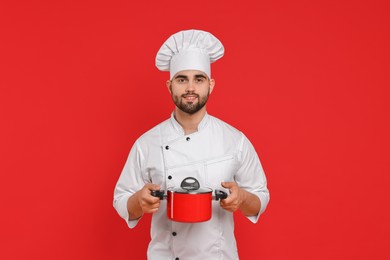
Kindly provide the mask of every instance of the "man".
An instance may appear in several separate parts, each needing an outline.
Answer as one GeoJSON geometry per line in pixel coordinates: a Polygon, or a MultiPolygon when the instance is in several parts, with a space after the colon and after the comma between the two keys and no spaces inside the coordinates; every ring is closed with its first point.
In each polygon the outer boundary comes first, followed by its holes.
{"type": "Polygon", "coordinates": [[[144,213],[153,213],[151,228],[151,241],[148,248],[148,259],[155,260],[178,259],[186,260],[213,259],[239,259],[234,234],[233,212],[239,210],[255,224],[269,202],[269,196],[265,175],[258,157],[252,145],[242,132],[207,113],[206,103],[215,86],[215,81],[211,77],[210,64],[223,56],[224,48],[221,42],[209,32],[194,30],[186,30],[172,35],[162,46],[156,55],[156,66],[163,71],[170,71],[170,78],[166,84],[176,106],[170,118],[156,126],[141,136],[134,144],[114,191],[114,206],[120,216],[124,218],[130,228],[134,228],[144,213]],[[150,195],[153,191],[177,188],[185,177],[193,177],[199,180],[201,186],[213,189],[225,189],[229,194],[226,199],[212,202],[212,217],[208,221],[196,223],[185,223],[173,221],[167,218],[166,201],[150,195]]]}

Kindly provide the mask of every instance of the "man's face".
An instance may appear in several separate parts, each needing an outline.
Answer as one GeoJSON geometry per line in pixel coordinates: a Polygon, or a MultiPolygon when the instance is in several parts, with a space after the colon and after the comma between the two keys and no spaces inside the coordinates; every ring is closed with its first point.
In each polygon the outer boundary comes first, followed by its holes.
{"type": "Polygon", "coordinates": [[[173,100],[177,108],[184,112],[189,114],[193,114],[197,112],[203,108],[207,102],[209,95],[213,89],[214,85],[214,80],[209,78],[205,73],[197,70],[185,70],[177,73],[171,80],[167,81],[167,85],[171,94],[173,100]]]}

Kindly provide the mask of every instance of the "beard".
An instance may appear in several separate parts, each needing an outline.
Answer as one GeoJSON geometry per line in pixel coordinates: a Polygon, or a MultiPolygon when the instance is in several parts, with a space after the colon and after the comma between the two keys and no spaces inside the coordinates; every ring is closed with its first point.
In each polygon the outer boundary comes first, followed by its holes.
{"type": "Polygon", "coordinates": [[[202,97],[197,94],[193,93],[188,93],[184,94],[181,96],[177,96],[173,94],[171,95],[174,102],[177,107],[182,111],[191,115],[197,112],[203,108],[206,104],[209,96],[209,92],[208,91],[207,95],[203,96],[202,97]],[[187,95],[196,96],[196,97],[198,101],[197,103],[193,102],[184,102],[183,100],[187,95]]]}

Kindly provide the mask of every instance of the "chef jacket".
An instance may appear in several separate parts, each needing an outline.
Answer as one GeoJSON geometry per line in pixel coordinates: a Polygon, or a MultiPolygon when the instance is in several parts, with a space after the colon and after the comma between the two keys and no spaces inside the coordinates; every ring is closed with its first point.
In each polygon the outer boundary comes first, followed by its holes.
{"type": "MultiPolygon", "coordinates": [[[[166,191],[180,186],[181,181],[187,177],[195,177],[199,182],[201,187],[224,190],[221,186],[222,181],[230,182],[234,181],[242,188],[258,196],[261,202],[261,208],[258,215],[247,217],[251,221],[256,224],[260,215],[265,209],[269,200],[269,194],[265,175],[256,151],[244,134],[226,123],[206,113],[199,125],[197,132],[186,135],[172,113],[171,117],[153,128],[144,134],[134,143],[114,191],[114,206],[118,213],[127,223],[130,228],[135,227],[139,220],[129,220],[127,205],[128,198],[143,187],[147,183],[157,184],[166,191]]],[[[158,211],[153,214],[151,226],[151,239],[148,249],[148,259],[153,260],[179,259],[184,260],[215,259],[231,260],[238,259],[237,247],[234,235],[234,225],[233,214],[221,208],[218,201],[212,201],[212,216],[209,221],[194,223],[184,223],[172,221],[167,218],[166,205],[166,200],[162,200],[158,211]]]]}

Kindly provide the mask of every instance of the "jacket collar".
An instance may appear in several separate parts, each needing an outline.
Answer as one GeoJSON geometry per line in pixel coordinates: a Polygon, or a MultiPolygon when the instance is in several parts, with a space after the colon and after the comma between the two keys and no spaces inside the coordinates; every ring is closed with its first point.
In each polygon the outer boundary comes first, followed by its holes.
{"type": "MultiPolygon", "coordinates": [[[[170,119],[171,124],[174,129],[181,134],[184,135],[184,130],[180,124],[179,124],[175,118],[175,114],[176,113],[172,112],[170,119]]],[[[210,117],[207,112],[206,112],[204,116],[198,126],[198,132],[202,131],[207,125],[207,124],[209,121],[210,117]]]]}

